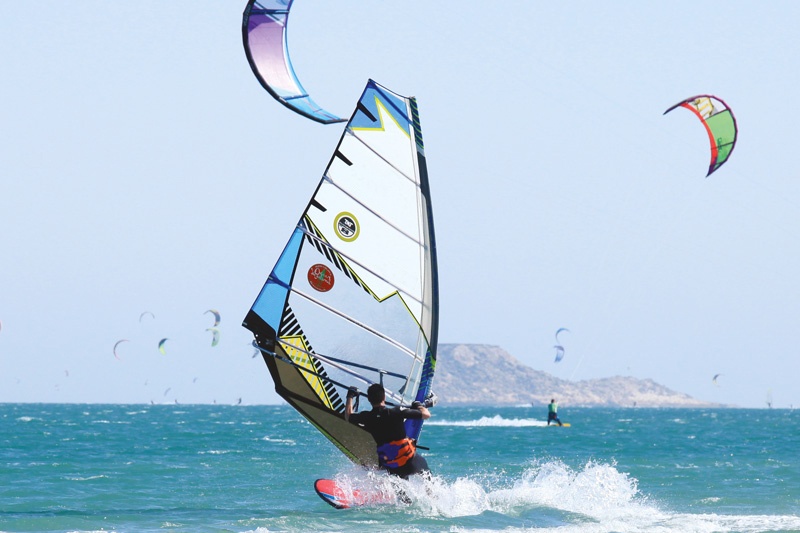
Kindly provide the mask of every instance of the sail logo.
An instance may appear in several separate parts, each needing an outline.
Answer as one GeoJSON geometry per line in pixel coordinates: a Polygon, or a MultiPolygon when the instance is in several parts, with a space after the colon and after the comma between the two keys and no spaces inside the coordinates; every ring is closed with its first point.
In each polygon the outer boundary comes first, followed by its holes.
{"type": "Polygon", "coordinates": [[[334,286],[334,276],[331,270],[326,266],[322,264],[316,264],[309,268],[307,276],[308,281],[312,288],[320,292],[327,292],[334,286]]]}
{"type": "Polygon", "coordinates": [[[359,224],[355,216],[348,212],[340,212],[334,220],[334,228],[336,233],[339,238],[347,242],[351,242],[358,238],[360,230],[359,224]]]}

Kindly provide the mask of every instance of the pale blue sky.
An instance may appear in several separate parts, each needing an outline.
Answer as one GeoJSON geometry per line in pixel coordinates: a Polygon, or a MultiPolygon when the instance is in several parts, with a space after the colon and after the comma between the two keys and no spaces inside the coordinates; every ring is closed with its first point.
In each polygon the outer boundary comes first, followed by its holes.
{"type": "MultiPolygon", "coordinates": [[[[440,260],[441,342],[498,344],[528,365],[563,378],[580,379],[624,375],[650,379],[703,400],[762,407],[770,393],[776,407],[800,406],[800,253],[797,249],[800,189],[795,160],[798,80],[797,3],[637,2],[392,2],[297,0],[290,21],[290,50],[301,81],[321,105],[348,117],[368,77],[401,94],[418,97],[430,175],[440,260]],[[739,142],[728,164],[705,180],[709,154],[706,132],[688,111],[662,112],[684,98],[701,93],[717,94],[732,107],[740,126],[739,142]],[[554,332],[564,326],[565,359],[554,364],[554,332]]],[[[262,360],[252,358],[251,337],[240,325],[314,188],[341,134],[341,125],[323,126],[297,116],[270,98],[250,72],[241,44],[242,2],[97,2],[50,3],[44,10],[22,2],[0,3],[0,250],[0,401],[84,402],[280,402],[262,360]],[[210,307],[222,312],[220,345],[210,347],[210,307]],[[115,360],[111,347],[122,337],[130,340],[115,360]],[[155,347],[161,337],[170,337],[166,357],[155,347]],[[138,322],[142,311],[153,311],[157,319],[138,322]]]]}

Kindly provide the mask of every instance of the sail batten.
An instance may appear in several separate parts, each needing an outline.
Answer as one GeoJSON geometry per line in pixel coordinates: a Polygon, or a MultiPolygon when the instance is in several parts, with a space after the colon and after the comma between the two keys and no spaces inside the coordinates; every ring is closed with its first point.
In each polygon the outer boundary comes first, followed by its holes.
{"type": "MultiPolygon", "coordinates": [[[[299,227],[304,234],[315,242],[327,248],[332,252],[346,259],[350,262],[366,270],[383,281],[389,284],[394,284],[389,280],[388,280],[370,268],[345,254],[341,250],[334,247],[331,244],[315,235],[304,228],[299,227]]],[[[422,300],[403,287],[397,285],[397,292],[413,300],[417,303],[421,305],[423,304],[422,300]]]]}
{"type": "MultiPolygon", "coordinates": [[[[370,381],[367,377],[347,368],[347,366],[340,363],[333,362],[328,358],[321,354],[317,353],[313,353],[296,347],[285,341],[278,341],[285,347],[289,347],[294,350],[302,352],[310,357],[314,357],[325,363],[327,363],[337,368],[353,377],[357,378],[366,383],[370,381]]],[[[365,368],[365,370],[373,370],[377,373],[381,373],[380,369],[371,369],[365,368]]]]}
{"type": "MultiPolygon", "coordinates": [[[[389,375],[400,378],[404,378],[406,376],[392,372],[385,369],[368,366],[336,358],[317,352],[310,352],[301,350],[293,346],[291,347],[296,350],[302,351],[306,354],[317,358],[332,365],[337,366],[343,369],[350,366],[372,371],[378,374],[382,374],[389,375]]],[[[286,342],[279,339],[279,342],[284,345],[290,345],[286,342]]],[[[364,377],[354,372],[353,373],[354,376],[363,378],[364,377]]],[[[368,381],[365,377],[364,382],[368,381]]]]}
{"type": "Polygon", "coordinates": [[[411,183],[418,187],[420,184],[411,176],[407,174],[400,169],[396,167],[389,161],[381,156],[381,154],[376,151],[366,142],[358,135],[354,132],[350,130],[347,130],[353,138],[357,140],[365,147],[374,153],[377,157],[381,158],[384,162],[396,171],[397,171],[399,175],[407,179],[411,183]]]}
{"type": "Polygon", "coordinates": [[[417,358],[415,352],[398,341],[397,341],[364,323],[348,315],[310,295],[296,289],[292,288],[291,292],[327,310],[333,314],[363,329],[373,335],[385,341],[413,358],[417,358]]]}
{"type": "MultiPolygon", "coordinates": [[[[301,365],[274,352],[271,352],[261,347],[256,343],[254,343],[256,349],[257,349],[262,353],[291,365],[301,370],[305,373],[313,375],[321,380],[335,385],[344,387],[345,385],[342,383],[332,380],[326,376],[314,373],[305,369],[301,365]]],[[[396,400],[399,396],[390,391],[387,391],[387,405],[394,405],[392,399],[396,400]]],[[[370,383],[375,382],[365,377],[354,373],[353,375],[361,380],[365,383],[370,383]]],[[[390,375],[394,375],[379,369],[374,369],[370,368],[369,370],[372,370],[379,374],[390,375]]]]}
{"type": "MultiPolygon", "coordinates": [[[[282,361],[293,366],[303,372],[323,381],[344,387],[344,384],[335,381],[322,374],[318,374],[303,367],[301,364],[297,363],[290,358],[283,357],[282,355],[272,352],[260,347],[256,343],[256,348],[260,350],[260,352],[282,361]]],[[[365,381],[367,381],[365,377],[361,376],[356,376],[365,381]]]]}
{"type": "Polygon", "coordinates": [[[424,247],[425,245],[416,238],[410,235],[394,224],[382,216],[363,202],[361,201],[355,196],[346,190],[329,177],[325,176],[325,180],[356,202],[362,207],[374,215],[382,221],[394,229],[399,233],[403,235],[419,246],[424,247]]]}
{"type": "MultiPolygon", "coordinates": [[[[369,81],[305,209],[293,229],[290,238],[242,324],[252,332],[275,385],[275,390],[350,459],[362,465],[376,465],[375,443],[367,431],[344,420],[344,399],[351,385],[363,389],[371,383],[383,382],[388,402],[401,406],[424,400],[430,391],[435,372],[438,323],[438,285],[430,192],[416,102],[369,81]]],[[[405,423],[409,437],[419,439],[423,422],[411,419],[405,423]]]]}

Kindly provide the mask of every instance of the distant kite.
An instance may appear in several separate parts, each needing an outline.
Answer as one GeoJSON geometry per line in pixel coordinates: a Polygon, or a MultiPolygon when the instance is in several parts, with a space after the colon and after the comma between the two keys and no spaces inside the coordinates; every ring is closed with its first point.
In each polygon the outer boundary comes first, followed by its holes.
{"type": "Polygon", "coordinates": [[[114,345],[113,349],[113,353],[115,357],[119,360],[121,360],[117,352],[117,348],[121,343],[126,342],[131,342],[127,339],[122,339],[118,341],[114,345]]]}
{"type": "Polygon", "coordinates": [[[158,346],[159,351],[164,355],[166,355],[166,353],[165,344],[168,339],[169,338],[163,338],[163,339],[159,341],[158,346]]]}
{"type": "Polygon", "coordinates": [[[563,358],[565,354],[565,350],[560,341],[558,337],[561,332],[567,332],[571,331],[563,327],[558,329],[555,333],[555,338],[557,343],[554,347],[556,350],[555,363],[560,362],[563,358]]]}
{"type": "Polygon", "coordinates": [[[293,0],[249,0],[244,10],[242,29],[243,43],[247,59],[255,76],[264,89],[274,98],[291,110],[314,121],[326,124],[341,122],[345,120],[325,110],[313,101],[296,76],[289,56],[287,36],[288,19],[293,0]]]}
{"type": "Polygon", "coordinates": [[[687,99],[665,110],[664,115],[678,107],[683,107],[693,112],[702,122],[708,135],[711,147],[711,160],[706,178],[708,177],[728,160],[735,146],[738,133],[736,120],[732,112],[725,102],[715,96],[709,95],[699,95],[687,99]]]}
{"type": "Polygon", "coordinates": [[[211,345],[213,347],[217,346],[219,342],[220,337],[220,333],[219,329],[215,328],[207,328],[206,331],[210,331],[213,335],[211,345]]]}
{"type": "Polygon", "coordinates": [[[146,312],[141,313],[139,319],[140,324],[146,315],[150,315],[154,320],[155,318],[155,317],[153,313],[148,311],[144,311],[146,312]]]}
{"type": "Polygon", "coordinates": [[[556,363],[560,362],[563,358],[565,353],[563,346],[559,345],[555,345],[554,348],[556,348],[556,354],[554,362],[556,363]]]}
{"type": "Polygon", "coordinates": [[[718,377],[719,377],[723,374],[719,374],[719,372],[717,375],[716,373],[712,379],[713,384],[719,386],[718,382],[717,381],[718,377]]]}
{"type": "Polygon", "coordinates": [[[215,327],[219,325],[221,320],[221,317],[220,312],[214,309],[210,309],[206,311],[205,310],[204,314],[211,313],[214,315],[215,321],[212,327],[215,327]]]}

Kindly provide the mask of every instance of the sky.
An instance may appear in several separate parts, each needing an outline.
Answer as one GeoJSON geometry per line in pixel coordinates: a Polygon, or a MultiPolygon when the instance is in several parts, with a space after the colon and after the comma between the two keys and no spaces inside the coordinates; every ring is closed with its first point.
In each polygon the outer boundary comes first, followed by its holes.
{"type": "MultiPolygon", "coordinates": [[[[800,182],[794,154],[800,111],[794,104],[800,73],[795,21],[800,18],[800,4],[786,0],[765,3],[692,1],[663,3],[507,1],[500,6],[450,0],[393,2],[296,0],[289,23],[289,51],[300,80],[317,102],[340,116],[349,116],[368,78],[419,101],[437,235],[440,287],[440,343],[498,344],[526,365],[568,380],[621,376],[644,377],[702,400],[746,407],[800,407],[800,248],[800,182]],[[739,124],[739,141],[728,163],[707,179],[710,146],[701,123],[685,109],[662,115],[669,106],[696,94],[716,94],[731,106],[739,124]],[[565,357],[555,364],[555,331],[561,327],[565,357]]],[[[342,125],[319,125],[287,110],[265,93],[251,72],[242,47],[241,20],[245,2],[76,1],[34,10],[24,1],[0,4],[0,402],[173,403],[280,403],[264,363],[253,356],[252,335],[240,325],[303,211],[342,133],[342,125]],[[211,347],[211,308],[221,312],[219,345],[211,347]],[[168,338],[165,355],[157,351],[159,339],[168,338]]]]}

